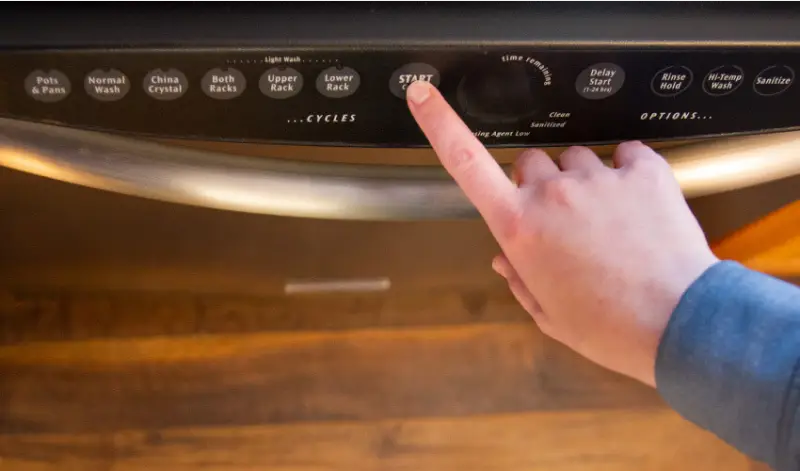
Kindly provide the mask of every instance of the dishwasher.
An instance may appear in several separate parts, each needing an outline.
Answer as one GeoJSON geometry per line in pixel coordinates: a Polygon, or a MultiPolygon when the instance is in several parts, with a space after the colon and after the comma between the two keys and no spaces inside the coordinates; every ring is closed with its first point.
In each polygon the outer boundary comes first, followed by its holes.
{"type": "Polygon", "coordinates": [[[636,139],[652,145],[669,161],[692,209],[710,241],[719,240],[800,197],[800,86],[793,85],[800,68],[800,10],[783,4],[428,4],[333,3],[308,4],[4,6],[0,21],[0,277],[4,287],[229,292],[276,295],[334,291],[469,289],[504,284],[489,268],[498,247],[469,202],[439,164],[403,101],[406,86],[417,79],[434,83],[501,164],[509,166],[524,147],[543,147],[553,156],[570,145],[590,146],[605,159],[619,142],[636,139]]]}

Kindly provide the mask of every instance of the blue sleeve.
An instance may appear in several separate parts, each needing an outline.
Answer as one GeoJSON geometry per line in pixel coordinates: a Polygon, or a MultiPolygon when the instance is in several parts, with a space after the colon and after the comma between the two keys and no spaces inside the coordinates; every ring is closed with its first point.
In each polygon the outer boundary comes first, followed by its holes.
{"type": "Polygon", "coordinates": [[[800,469],[800,418],[797,413],[800,402],[800,376],[798,370],[800,355],[800,288],[783,281],[750,270],[735,262],[723,261],[712,266],[688,288],[676,308],[661,340],[656,365],[657,388],[667,403],[685,418],[710,431],[742,452],[781,471],[800,469]]]}

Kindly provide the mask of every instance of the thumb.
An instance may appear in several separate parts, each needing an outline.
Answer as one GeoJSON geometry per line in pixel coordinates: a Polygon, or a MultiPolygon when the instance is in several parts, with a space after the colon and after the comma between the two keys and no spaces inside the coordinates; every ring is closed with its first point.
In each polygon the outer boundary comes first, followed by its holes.
{"type": "Polygon", "coordinates": [[[505,278],[514,297],[520,304],[534,319],[539,324],[546,321],[546,317],[539,304],[525,285],[523,281],[504,254],[500,254],[493,259],[492,264],[492,268],[501,276],[505,278]]]}

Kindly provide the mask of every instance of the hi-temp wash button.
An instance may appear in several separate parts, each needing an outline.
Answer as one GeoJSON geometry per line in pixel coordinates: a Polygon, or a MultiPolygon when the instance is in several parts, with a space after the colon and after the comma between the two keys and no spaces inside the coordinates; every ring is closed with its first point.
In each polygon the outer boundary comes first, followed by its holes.
{"type": "Polygon", "coordinates": [[[691,84],[693,79],[693,75],[690,69],[684,66],[669,66],[656,73],[651,82],[651,88],[654,93],[659,96],[666,97],[676,96],[688,89],[691,84]]]}
{"type": "Polygon", "coordinates": [[[246,80],[243,74],[238,70],[231,68],[224,69],[216,68],[207,72],[201,80],[201,87],[203,92],[208,96],[215,99],[224,100],[231,99],[239,96],[244,92],[246,85],[246,80]]]}
{"type": "Polygon", "coordinates": [[[360,76],[354,69],[347,67],[331,67],[322,71],[319,75],[316,81],[316,89],[323,95],[330,98],[341,98],[349,96],[356,92],[360,84],[360,76]]]}
{"type": "Polygon", "coordinates": [[[56,70],[42,71],[44,70],[35,70],[28,75],[24,81],[26,93],[34,99],[41,102],[50,103],[57,102],[67,97],[71,91],[71,84],[69,79],[63,72],[56,70]]]}
{"type": "Polygon", "coordinates": [[[389,84],[390,91],[398,98],[405,99],[407,86],[416,81],[427,81],[438,87],[440,80],[440,76],[439,71],[432,66],[424,63],[409,63],[396,70],[391,76],[389,84]]]}
{"type": "Polygon", "coordinates": [[[155,69],[149,72],[145,77],[143,81],[143,87],[146,93],[155,99],[167,101],[176,99],[182,96],[186,91],[188,87],[188,81],[185,75],[177,69],[170,68],[166,70],[159,69],[155,69]]]}
{"type": "Polygon", "coordinates": [[[595,100],[607,98],[613,95],[619,91],[623,85],[625,80],[625,73],[621,66],[611,63],[599,63],[591,66],[582,71],[578,76],[575,83],[575,87],[578,94],[587,99],[595,100]]]}
{"type": "Polygon", "coordinates": [[[87,94],[98,100],[108,102],[116,101],[123,98],[130,91],[130,82],[127,76],[119,70],[115,69],[106,70],[100,69],[95,69],[87,74],[84,79],[84,88],[87,94]]]}
{"type": "Polygon", "coordinates": [[[271,98],[280,99],[284,99],[292,97],[296,95],[301,91],[304,82],[303,77],[297,70],[288,67],[284,68],[276,67],[268,70],[261,75],[259,82],[259,87],[262,93],[271,98]]]}
{"type": "Polygon", "coordinates": [[[777,95],[783,92],[791,86],[795,77],[794,71],[790,67],[783,65],[775,65],[767,68],[760,72],[754,80],[753,87],[755,92],[763,96],[770,96],[777,95]]]}
{"type": "Polygon", "coordinates": [[[740,67],[733,65],[724,65],[716,68],[710,71],[705,77],[703,84],[703,88],[706,93],[712,96],[722,96],[727,95],[733,92],[743,83],[744,73],[740,67]]]}

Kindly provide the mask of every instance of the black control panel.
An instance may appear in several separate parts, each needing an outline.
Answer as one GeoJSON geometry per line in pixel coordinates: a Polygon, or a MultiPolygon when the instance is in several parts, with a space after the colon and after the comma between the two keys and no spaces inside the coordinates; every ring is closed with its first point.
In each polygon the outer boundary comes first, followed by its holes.
{"type": "Polygon", "coordinates": [[[427,144],[408,112],[404,99],[406,85],[418,79],[434,83],[483,142],[492,146],[558,145],[616,142],[631,139],[658,140],[800,128],[800,86],[795,86],[795,73],[800,70],[800,50],[787,47],[727,47],[695,49],[684,47],[614,48],[478,47],[445,46],[417,48],[226,48],[0,51],[0,112],[1,116],[138,135],[176,138],[323,145],[372,146],[419,146],[427,144]]]}

